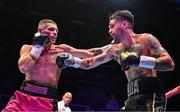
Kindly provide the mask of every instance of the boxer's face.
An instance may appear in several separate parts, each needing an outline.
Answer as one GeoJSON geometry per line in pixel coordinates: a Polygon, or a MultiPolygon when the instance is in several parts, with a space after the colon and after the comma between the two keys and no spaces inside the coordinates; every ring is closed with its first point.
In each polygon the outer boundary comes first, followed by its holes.
{"type": "Polygon", "coordinates": [[[115,19],[111,19],[113,20],[110,20],[109,25],[109,32],[110,36],[114,39],[118,39],[119,40],[120,38],[120,41],[123,36],[124,30],[123,21],[115,19]]]}
{"type": "Polygon", "coordinates": [[[57,38],[58,32],[58,30],[57,25],[56,25],[52,23],[47,23],[43,25],[45,26],[40,28],[42,29],[38,29],[40,33],[44,33],[47,34],[51,42],[51,43],[55,43],[57,38]]]}

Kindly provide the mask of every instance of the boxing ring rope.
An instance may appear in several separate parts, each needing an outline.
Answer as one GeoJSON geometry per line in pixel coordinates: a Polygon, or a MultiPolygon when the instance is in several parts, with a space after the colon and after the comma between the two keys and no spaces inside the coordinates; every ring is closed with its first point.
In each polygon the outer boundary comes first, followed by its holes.
{"type": "Polygon", "coordinates": [[[165,93],[166,98],[168,99],[180,93],[180,86],[178,86],[173,89],[165,93]]]}

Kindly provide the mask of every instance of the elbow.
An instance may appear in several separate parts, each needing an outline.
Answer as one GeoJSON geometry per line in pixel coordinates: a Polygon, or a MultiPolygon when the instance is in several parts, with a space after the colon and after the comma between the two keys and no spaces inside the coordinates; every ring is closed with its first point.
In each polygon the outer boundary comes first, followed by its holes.
{"type": "Polygon", "coordinates": [[[173,60],[171,60],[170,67],[170,71],[174,71],[175,67],[175,64],[173,60]]]}
{"type": "Polygon", "coordinates": [[[18,66],[21,73],[26,73],[28,70],[28,68],[23,65],[24,64],[18,63],[18,66]]]}
{"type": "Polygon", "coordinates": [[[27,68],[20,66],[19,69],[21,73],[26,73],[28,71],[27,68]]]}
{"type": "Polygon", "coordinates": [[[164,61],[162,61],[158,63],[156,67],[157,67],[158,71],[173,71],[175,68],[175,64],[172,59],[167,59],[164,61]]]}
{"type": "Polygon", "coordinates": [[[175,67],[175,64],[173,60],[172,59],[168,59],[170,60],[166,62],[168,62],[167,65],[167,71],[174,71],[175,67]]]}

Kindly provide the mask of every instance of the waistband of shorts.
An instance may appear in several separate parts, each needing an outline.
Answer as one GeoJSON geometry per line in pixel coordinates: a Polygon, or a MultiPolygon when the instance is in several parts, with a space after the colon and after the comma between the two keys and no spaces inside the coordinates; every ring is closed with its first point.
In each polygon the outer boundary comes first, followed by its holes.
{"type": "Polygon", "coordinates": [[[31,81],[23,81],[21,86],[19,90],[20,91],[27,94],[35,96],[37,96],[49,98],[57,98],[57,89],[55,88],[50,87],[41,85],[39,84],[37,84],[31,81]]]}
{"type": "Polygon", "coordinates": [[[141,78],[136,78],[130,81],[127,85],[127,89],[128,97],[139,94],[147,94],[156,93],[160,93],[164,94],[164,90],[163,81],[160,79],[156,77],[139,77],[141,78]]]}

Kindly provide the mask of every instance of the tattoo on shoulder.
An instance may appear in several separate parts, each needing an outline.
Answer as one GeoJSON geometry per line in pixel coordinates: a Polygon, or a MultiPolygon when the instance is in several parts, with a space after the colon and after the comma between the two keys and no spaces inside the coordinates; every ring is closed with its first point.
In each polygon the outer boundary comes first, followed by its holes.
{"type": "Polygon", "coordinates": [[[150,48],[156,51],[162,51],[162,52],[166,50],[161,46],[161,45],[159,41],[156,37],[152,36],[151,36],[149,44],[150,44],[150,48]]]}

